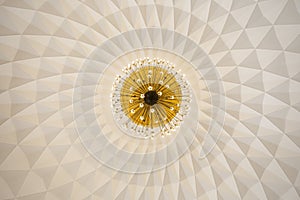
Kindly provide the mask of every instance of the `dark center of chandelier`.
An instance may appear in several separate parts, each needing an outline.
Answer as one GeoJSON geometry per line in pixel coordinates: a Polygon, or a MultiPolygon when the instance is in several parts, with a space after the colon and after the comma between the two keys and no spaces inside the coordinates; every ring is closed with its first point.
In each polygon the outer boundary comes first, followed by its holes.
{"type": "Polygon", "coordinates": [[[149,105],[153,105],[156,104],[159,98],[158,93],[157,95],[156,91],[149,91],[145,93],[145,95],[144,99],[145,103],[149,105]]]}

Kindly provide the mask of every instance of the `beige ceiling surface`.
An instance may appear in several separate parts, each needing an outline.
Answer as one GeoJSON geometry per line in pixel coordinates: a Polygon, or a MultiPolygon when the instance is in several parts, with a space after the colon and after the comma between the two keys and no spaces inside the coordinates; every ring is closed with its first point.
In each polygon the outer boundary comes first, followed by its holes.
{"type": "MultiPolygon", "coordinates": [[[[268,0],[264,1],[236,0],[145,1],[127,1],[119,0],[105,1],[87,0],[83,1],[67,0],[1,0],[0,5],[0,181],[0,199],[64,199],[252,199],[300,199],[300,193],[300,35],[300,2],[296,0],[268,0]],[[77,117],[74,113],[74,94],[78,88],[77,81],[88,58],[95,54],[98,55],[95,65],[104,66],[110,60],[120,63],[141,56],[162,55],[176,62],[195,64],[203,61],[197,48],[211,61],[210,68],[201,68],[203,87],[194,87],[202,98],[198,103],[200,126],[211,137],[197,137],[180,158],[160,169],[141,173],[139,171],[125,172],[111,168],[101,162],[84,147],[78,133],[77,117]],[[221,85],[224,91],[223,97],[225,106],[218,109],[223,110],[224,118],[221,124],[219,135],[210,135],[210,126],[215,117],[211,113],[211,108],[217,107],[213,99],[221,85]],[[207,144],[217,144],[203,154],[201,148],[207,144]],[[138,46],[146,46],[154,49],[145,51],[138,46]],[[104,44],[117,43],[112,49],[104,44]],[[172,38],[162,34],[172,32],[172,38]],[[176,59],[176,55],[181,55],[181,59],[176,59]],[[141,43],[134,42],[136,37],[141,43]]],[[[132,142],[129,137],[120,137],[116,144],[126,145],[132,142]]]]}

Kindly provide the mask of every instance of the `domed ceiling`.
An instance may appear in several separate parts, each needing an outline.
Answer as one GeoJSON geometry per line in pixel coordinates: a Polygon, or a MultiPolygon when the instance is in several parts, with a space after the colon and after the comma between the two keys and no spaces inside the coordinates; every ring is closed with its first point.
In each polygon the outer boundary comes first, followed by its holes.
{"type": "Polygon", "coordinates": [[[80,0],[1,0],[0,6],[0,199],[40,200],[45,199],[152,199],[300,199],[300,194],[300,23],[300,2],[296,0],[188,0],[127,0],[80,0]]]}

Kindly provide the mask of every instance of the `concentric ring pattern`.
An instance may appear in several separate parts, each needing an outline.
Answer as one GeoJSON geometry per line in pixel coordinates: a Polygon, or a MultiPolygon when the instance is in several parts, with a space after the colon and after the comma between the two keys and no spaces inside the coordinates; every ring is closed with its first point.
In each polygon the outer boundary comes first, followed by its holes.
{"type": "MultiPolygon", "coordinates": [[[[296,0],[267,0],[263,1],[245,0],[191,0],[187,1],[173,0],[98,1],[94,0],[71,1],[55,0],[27,1],[5,0],[0,3],[0,145],[0,199],[210,199],[299,199],[300,195],[300,39],[300,2],[296,0]],[[110,87],[101,87],[101,83],[108,83],[118,72],[117,66],[125,65],[131,61],[145,56],[160,57],[173,62],[177,66],[182,66],[191,85],[197,109],[195,120],[187,120],[187,123],[196,123],[196,129],[191,129],[191,137],[175,144],[176,138],[183,137],[178,131],[176,137],[152,142],[136,142],[125,135],[120,136],[109,115],[105,116],[112,108],[99,106],[100,100],[109,105],[110,87]],[[116,153],[127,152],[129,162],[116,163],[111,155],[101,154],[111,163],[103,162],[89,148],[93,138],[99,138],[103,135],[95,135],[88,129],[95,126],[100,127],[106,140],[105,144],[117,149],[116,153]],[[151,160],[146,156],[167,148],[165,157],[153,156],[151,160]],[[139,154],[144,164],[141,170],[133,157],[139,154]],[[86,131],[86,141],[79,134],[86,131]],[[159,162],[162,157],[171,162],[159,162]]],[[[92,147],[99,150],[96,142],[92,147]]]]}

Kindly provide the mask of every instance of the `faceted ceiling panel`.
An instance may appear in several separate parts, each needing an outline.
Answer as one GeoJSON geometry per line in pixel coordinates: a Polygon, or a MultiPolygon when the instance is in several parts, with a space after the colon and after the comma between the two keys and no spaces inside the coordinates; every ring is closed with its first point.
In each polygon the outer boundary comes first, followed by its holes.
{"type": "Polygon", "coordinates": [[[0,199],[40,200],[45,199],[202,199],[300,199],[300,4],[299,0],[187,0],[113,0],[109,1],[99,0],[1,0],[0,6],[0,199]],[[167,73],[176,88],[159,79],[145,83],[146,89],[128,85],[126,94],[122,84],[143,81],[126,74],[132,69],[147,70],[141,77],[157,78],[159,73],[167,73]],[[156,112],[168,113],[165,118],[156,117],[159,125],[148,125],[153,122],[146,118],[156,112]],[[134,104],[135,98],[123,100],[124,96],[133,94],[132,90],[142,97],[134,104]],[[130,124],[122,121],[125,116],[143,128],[130,128],[130,124]],[[160,127],[173,131],[172,134],[156,134],[160,127]],[[136,110],[149,108],[149,113],[135,116],[136,110]],[[159,66],[160,72],[153,72],[154,66],[159,66]],[[138,108],[127,107],[128,102],[133,104],[138,108]],[[148,60],[144,67],[142,60],[148,60]],[[116,114],[123,109],[124,114],[116,114]]]}

